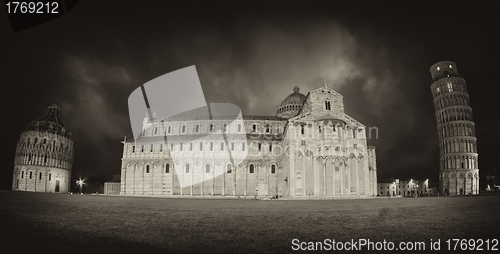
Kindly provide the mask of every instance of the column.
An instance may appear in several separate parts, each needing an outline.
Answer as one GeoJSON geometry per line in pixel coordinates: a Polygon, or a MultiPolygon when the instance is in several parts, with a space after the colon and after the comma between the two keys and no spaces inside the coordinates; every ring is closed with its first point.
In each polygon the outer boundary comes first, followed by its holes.
{"type": "Polygon", "coordinates": [[[304,155],[302,157],[302,176],[303,174],[302,181],[303,191],[302,195],[305,196],[306,196],[306,188],[307,190],[306,181],[306,165],[305,161],[306,161],[308,157],[307,156],[305,152],[304,155]]]}
{"type": "Polygon", "coordinates": [[[343,173],[345,167],[342,162],[341,162],[339,166],[340,180],[341,190],[340,195],[343,196],[345,192],[344,174],[343,173]]]}
{"type": "Polygon", "coordinates": [[[313,168],[314,182],[314,196],[319,196],[319,175],[317,171],[318,171],[318,167],[316,165],[317,161],[317,157],[312,157],[313,162],[312,164],[313,168]]]}

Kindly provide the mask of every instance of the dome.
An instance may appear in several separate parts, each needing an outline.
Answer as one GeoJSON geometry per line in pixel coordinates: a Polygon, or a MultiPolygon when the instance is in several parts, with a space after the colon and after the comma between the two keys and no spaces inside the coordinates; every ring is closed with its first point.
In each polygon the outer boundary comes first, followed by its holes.
{"type": "Polygon", "coordinates": [[[281,104],[281,106],[292,105],[302,105],[303,101],[304,102],[306,98],[306,96],[298,91],[301,90],[296,86],[295,86],[293,91],[295,92],[291,94],[285,98],[281,104]]]}
{"type": "Polygon", "coordinates": [[[61,119],[61,111],[57,105],[53,104],[53,105],[49,106],[45,112],[42,116],[32,121],[27,127],[24,131],[32,131],[47,132],[56,134],[61,135],[65,137],[70,137],[70,133],[66,131],[65,126],[61,119]]]}
{"type": "Polygon", "coordinates": [[[288,118],[295,116],[298,112],[303,103],[306,99],[305,95],[299,92],[300,89],[296,86],[295,86],[293,90],[294,92],[285,98],[279,107],[276,115],[279,117],[288,118]]]}

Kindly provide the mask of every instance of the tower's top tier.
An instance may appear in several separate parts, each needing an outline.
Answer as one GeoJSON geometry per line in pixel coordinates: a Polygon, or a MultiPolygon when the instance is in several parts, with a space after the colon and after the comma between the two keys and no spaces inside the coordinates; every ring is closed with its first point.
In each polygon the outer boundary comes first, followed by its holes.
{"type": "Polygon", "coordinates": [[[455,63],[451,61],[440,61],[442,62],[435,63],[430,69],[431,76],[433,81],[436,81],[442,78],[449,77],[460,77],[455,63]]]}

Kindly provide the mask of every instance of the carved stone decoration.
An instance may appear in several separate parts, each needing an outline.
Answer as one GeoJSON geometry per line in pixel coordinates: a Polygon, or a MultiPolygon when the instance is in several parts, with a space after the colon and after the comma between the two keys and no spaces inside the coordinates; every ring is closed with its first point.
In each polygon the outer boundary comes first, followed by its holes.
{"type": "Polygon", "coordinates": [[[294,155],[297,157],[303,157],[302,151],[298,150],[296,151],[295,151],[294,155]]]}
{"type": "Polygon", "coordinates": [[[365,157],[360,153],[359,152],[358,157],[359,159],[363,159],[365,157]]]}
{"type": "Polygon", "coordinates": [[[306,125],[310,128],[313,126],[311,125],[313,124],[309,123],[306,125]]]}
{"type": "Polygon", "coordinates": [[[306,154],[307,157],[309,157],[313,156],[313,153],[309,150],[307,150],[305,154],[306,154]]]}
{"type": "Polygon", "coordinates": [[[350,160],[351,159],[357,158],[356,157],[352,152],[349,156],[350,160]]]}
{"type": "Polygon", "coordinates": [[[317,162],[324,164],[324,158],[322,156],[318,156],[316,160],[317,160],[317,162]]]}
{"type": "Polygon", "coordinates": [[[216,161],[215,164],[217,166],[221,166],[222,162],[221,164],[221,161],[216,161]]]}

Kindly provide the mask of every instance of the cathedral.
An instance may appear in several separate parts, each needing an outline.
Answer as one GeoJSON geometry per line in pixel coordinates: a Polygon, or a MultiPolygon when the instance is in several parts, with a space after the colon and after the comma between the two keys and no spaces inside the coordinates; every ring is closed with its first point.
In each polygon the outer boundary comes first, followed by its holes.
{"type": "Polygon", "coordinates": [[[324,85],[304,95],[296,86],[278,107],[275,116],[262,116],[244,115],[241,122],[235,124],[214,116],[208,118],[194,118],[170,117],[166,119],[144,118],[141,135],[139,139],[122,141],[124,145],[121,172],[121,195],[176,197],[208,197],[253,198],[257,197],[309,199],[364,198],[377,196],[377,177],[375,147],[367,145],[367,127],[344,112],[343,96],[329,87],[325,81],[324,85]],[[229,140],[208,135],[215,132],[240,137],[229,140]],[[232,160],[226,159],[229,153],[232,160]],[[203,139],[195,138],[205,135],[203,139]]]}
{"type": "Polygon", "coordinates": [[[66,130],[65,125],[61,119],[61,111],[57,105],[50,105],[43,115],[31,122],[21,134],[16,147],[13,176],[12,190],[39,192],[53,192],[68,193],[70,189],[71,172],[73,160],[73,143],[70,132],[66,130]]]}

